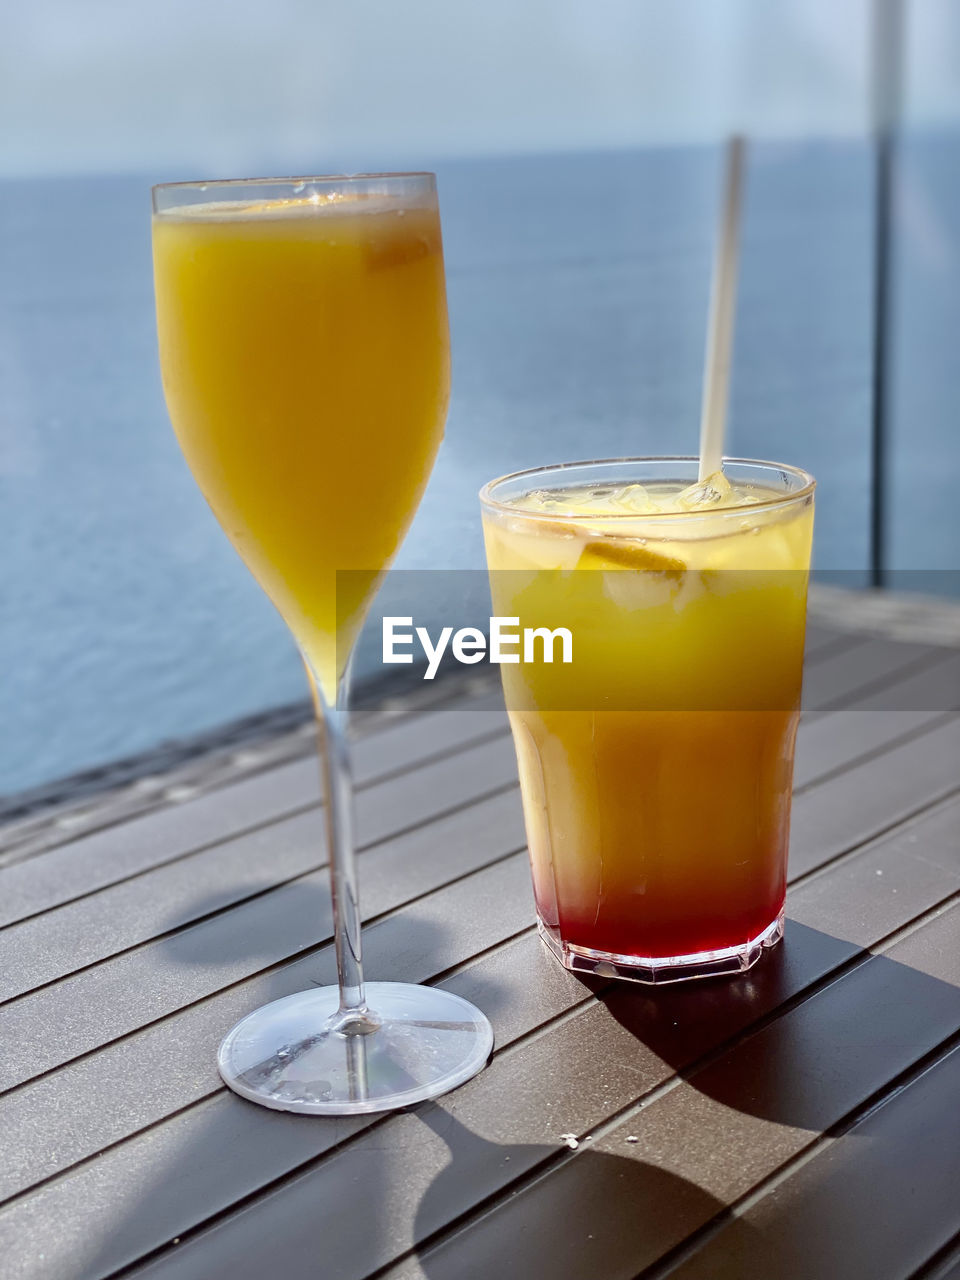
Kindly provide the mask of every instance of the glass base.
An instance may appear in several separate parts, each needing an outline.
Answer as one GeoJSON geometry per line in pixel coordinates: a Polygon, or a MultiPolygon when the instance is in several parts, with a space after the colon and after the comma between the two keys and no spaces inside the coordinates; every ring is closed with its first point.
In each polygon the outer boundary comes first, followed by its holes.
{"type": "Polygon", "coordinates": [[[577,946],[563,941],[556,927],[547,925],[538,917],[538,931],[547,947],[565,967],[573,972],[650,984],[661,984],[698,978],[742,973],[755,964],[765,949],[775,946],[784,935],[784,914],[782,909],[776,919],[753,939],[733,947],[673,957],[647,957],[616,954],[577,946]]]}
{"type": "Polygon", "coordinates": [[[343,1115],[396,1109],[445,1093],[472,1077],[485,1066],[493,1047],[493,1031],[485,1015],[459,996],[433,987],[386,982],[365,984],[366,999],[379,1024],[373,1031],[350,1034],[324,1027],[339,1012],[339,989],[325,987],[288,996],[257,1009],[237,1024],[225,1037],[218,1054],[219,1071],[226,1085],[245,1098],[272,1109],[309,1114],[343,1115]]]}

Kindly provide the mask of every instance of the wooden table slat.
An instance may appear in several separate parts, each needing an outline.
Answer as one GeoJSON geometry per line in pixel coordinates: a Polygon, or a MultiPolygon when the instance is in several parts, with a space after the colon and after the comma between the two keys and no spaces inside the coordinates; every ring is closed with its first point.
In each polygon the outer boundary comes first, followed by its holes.
{"type": "Polygon", "coordinates": [[[960,1232],[941,1255],[934,1259],[911,1276],[909,1280],[960,1280],[960,1232]]]}
{"type": "MultiPolygon", "coordinates": [[[[64,833],[64,843],[3,870],[5,890],[0,907],[0,927],[131,876],[164,862],[317,804],[320,799],[319,770],[315,760],[310,756],[118,824],[80,836],[64,833]]],[[[406,717],[360,739],[354,748],[357,783],[363,789],[382,775],[411,770],[421,763],[507,728],[503,711],[486,709],[485,699],[472,709],[446,708],[406,717]]],[[[808,659],[811,666],[839,651],[875,644],[875,640],[818,629],[808,659]]]]}
{"type": "MultiPolygon", "coordinates": [[[[269,770],[237,783],[74,840],[2,871],[5,892],[0,903],[0,928],[127,879],[208,846],[265,826],[320,803],[319,768],[312,757],[269,770]]],[[[430,759],[506,729],[503,712],[440,710],[413,717],[358,742],[358,773],[368,786],[376,782],[376,769],[394,775],[398,770],[388,768],[389,756],[382,756],[381,738],[388,737],[393,747],[399,747],[407,730],[412,734],[409,746],[403,749],[403,768],[414,769],[423,758],[430,759]],[[364,765],[364,752],[370,753],[370,762],[364,765]]],[[[840,636],[847,647],[866,643],[854,636],[840,636]]],[[[910,695],[905,696],[902,711],[913,712],[910,695]]],[[[891,691],[899,688],[896,678],[888,686],[891,691]]],[[[942,709],[937,704],[930,715],[942,709]]]]}
{"type": "Polygon", "coordinates": [[[828,708],[835,705],[849,706],[857,701],[859,696],[887,687],[891,677],[923,670],[944,660],[943,650],[930,645],[892,641],[880,638],[872,638],[832,654],[827,659],[808,666],[805,672],[803,696],[804,708],[811,711],[828,708]]]}
{"type": "MultiPolygon", "coordinates": [[[[93,984],[93,989],[90,1000],[87,1001],[87,1006],[94,1010],[99,1010],[102,1005],[113,1012],[113,1001],[111,997],[117,984],[110,979],[109,968],[105,973],[103,968],[93,971],[90,976],[93,984]]],[[[509,823],[512,819],[516,823],[515,832],[521,831],[518,825],[518,817],[511,818],[508,805],[512,803],[505,796],[503,800],[504,807],[499,819],[507,823],[506,830],[509,834],[509,823]]],[[[84,1033],[84,1040],[92,1046],[103,1039],[109,1038],[110,1031],[105,1027],[101,1027],[99,1033],[92,1029],[90,1040],[84,1033]]],[[[32,1010],[20,1024],[20,1030],[27,1028],[36,1020],[40,1019],[40,1015],[36,1010],[32,1010]]],[[[166,987],[166,968],[165,957],[161,951],[160,960],[160,978],[161,986],[166,987]]],[[[69,1011],[74,1004],[72,992],[69,987],[63,994],[69,1011]]],[[[477,831],[483,831],[486,820],[481,814],[477,814],[477,831]]],[[[110,1027],[118,1034],[128,1034],[132,1028],[123,1027],[118,1030],[115,1023],[110,1027]]],[[[197,954],[204,955],[204,948],[198,946],[197,954]]],[[[286,921],[279,922],[279,927],[285,929],[286,921]]],[[[424,832],[425,838],[429,838],[432,833],[424,832]]],[[[45,1069],[49,1069],[49,1064],[41,1064],[45,1069]]],[[[209,987],[203,987],[201,993],[206,992],[209,987]]],[[[453,843],[460,848],[460,840],[453,843]]],[[[56,1012],[56,1007],[60,1007],[57,1001],[56,1006],[52,1012],[56,1012]]],[[[508,835],[507,844],[512,844],[508,835]]],[[[241,924],[237,924],[237,928],[241,928],[241,924]]],[[[44,998],[44,993],[41,993],[41,998],[44,998]]],[[[494,851],[498,848],[494,844],[494,851]]],[[[121,988],[123,983],[118,983],[121,988]]],[[[47,1005],[47,1011],[51,1006],[47,1005]]]]}
{"type": "MultiPolygon", "coordinates": [[[[467,1257],[479,1276],[501,1274],[508,1263],[522,1275],[539,1274],[567,1280],[594,1274],[609,1280],[632,1277],[810,1145],[823,1130],[835,1124],[960,1029],[960,907],[814,995],[638,1111],[633,1111],[560,1165],[550,1176],[499,1202],[466,1231],[390,1274],[390,1280],[424,1276],[437,1280],[457,1275],[456,1267],[467,1257]],[[631,1162],[636,1170],[603,1178],[604,1198],[593,1195],[599,1157],[631,1162]],[[557,1223],[571,1223],[570,1231],[557,1230],[557,1223]]],[[[206,1264],[230,1262],[231,1272],[240,1280],[255,1274],[247,1263],[233,1272],[234,1248],[243,1240],[254,1251],[250,1234],[233,1227],[220,1233],[222,1249],[206,1248],[206,1264]]],[[[804,1280],[826,1280],[837,1272],[804,1272],[804,1280]]],[[[284,1253],[292,1261],[304,1256],[295,1242],[284,1253]]],[[[158,1266],[146,1274],[163,1275],[158,1266]]],[[[183,1280],[197,1273],[184,1269],[183,1280]]]]}
{"type": "MultiPolygon", "coordinates": [[[[0,931],[0,1003],[142,942],[297,878],[323,864],[323,827],[314,809],[172,859],[0,931]]],[[[861,757],[873,755],[916,735],[937,718],[932,712],[843,711],[802,724],[798,739],[796,788],[799,793],[828,774],[852,767],[861,757]]],[[[357,796],[361,837],[410,818],[410,789],[404,777],[393,776],[357,796]]],[[[516,776],[510,737],[497,737],[463,751],[463,771],[469,775],[479,758],[485,767],[473,780],[485,787],[510,784],[516,776]]],[[[428,785],[417,789],[433,810],[436,806],[429,793],[441,767],[447,774],[449,761],[425,767],[428,785]]],[[[447,790],[445,797],[457,799],[457,789],[447,790]]],[[[460,799],[470,793],[459,787],[460,799]]]]}
{"type": "Polygon", "coordinates": [[[792,876],[805,874],[960,788],[960,718],[953,719],[847,770],[798,795],[792,805],[790,867],[792,876]]]}
{"type": "Polygon", "coordinates": [[[805,640],[805,656],[808,661],[819,660],[822,655],[838,652],[846,647],[850,647],[864,640],[862,634],[848,631],[841,631],[821,623],[812,621],[808,617],[805,640]]]}
{"type": "MultiPolygon", "coordinates": [[[[317,948],[333,936],[327,872],[323,869],[175,933],[76,973],[0,1007],[0,1043],[30,1043],[30,1053],[0,1060],[0,1092],[73,1058],[302,952],[317,948]]],[[[361,859],[362,907],[365,920],[382,914],[492,862],[519,846],[518,793],[512,792],[495,809],[498,827],[478,828],[476,814],[457,814],[366,852],[361,859]],[[500,846],[491,842],[499,834],[500,846]]]]}
{"type": "Polygon", "coordinates": [[[845,1132],[822,1153],[736,1218],[684,1263],[665,1272],[675,1280],[742,1280],[742,1276],[775,1274],[778,1280],[808,1280],[812,1277],[842,1276],[846,1280],[905,1280],[960,1229],[960,1111],[956,1104],[960,1091],[960,1048],[954,1048],[881,1106],[845,1132]]]}
{"type": "MultiPolygon", "coordinates": [[[[330,936],[330,912],[325,873],[320,870],[205,919],[167,940],[156,940],[0,1006],[0,1035],[15,1043],[29,1035],[33,1048],[30,1059],[0,1064],[0,1091],[61,1064],[70,1043],[77,1054],[184,1006],[309,947],[317,947],[330,936]],[[245,938],[244,954],[238,956],[235,937],[245,938]]],[[[802,874],[862,843],[956,786],[955,762],[960,741],[960,721],[953,721],[895,748],[865,769],[853,769],[796,798],[790,873],[802,874]],[[880,772],[885,785],[872,784],[880,772]]],[[[387,844],[362,855],[364,916],[373,916],[490,860],[482,830],[470,826],[473,839],[461,838],[448,849],[434,822],[410,833],[409,840],[387,844]]],[[[513,778],[514,762],[492,743],[471,750],[477,764],[495,770],[483,779],[485,788],[501,777],[513,778]]],[[[454,775],[463,791],[467,752],[456,758],[454,775]]],[[[420,779],[415,792],[428,804],[430,791],[420,779]]],[[[504,805],[518,807],[518,794],[512,790],[504,805]]],[[[508,825],[504,854],[515,840],[508,825]]]]}
{"type": "MultiPolygon", "coordinates": [[[[311,810],[187,856],[0,931],[0,1003],[208,915],[312,876],[326,866],[324,822],[318,810],[311,810]]],[[[427,836],[439,846],[446,840],[462,844],[479,835],[476,815],[463,811],[498,789],[512,786],[516,768],[510,738],[502,738],[466,752],[458,787],[450,786],[450,762],[429,767],[427,785],[415,792],[404,778],[394,778],[357,796],[357,816],[361,850],[368,850],[419,818],[422,824],[438,828],[427,836]],[[426,812],[429,789],[435,778],[444,791],[429,800],[430,811],[444,801],[460,805],[447,819],[426,812]]],[[[515,817],[509,847],[520,848],[524,844],[518,798],[514,795],[491,810],[493,855],[504,852],[501,816],[507,813],[515,817]]]]}
{"type": "Polygon", "coordinates": [[[802,721],[797,740],[794,773],[794,795],[821,781],[920,733],[944,716],[942,712],[926,711],[897,711],[846,709],[802,721]]]}
{"type": "MultiPolygon", "coordinates": [[[[279,766],[157,813],[96,832],[0,872],[0,1044],[17,1046],[0,1060],[0,1198],[0,1254],[4,1280],[95,1280],[117,1271],[172,1280],[316,1267],[342,1278],[534,1275],[612,1280],[656,1261],[759,1186],[768,1189],[681,1265],[724,1265],[768,1218],[789,1234],[832,1202],[823,1190],[848,1170],[849,1196],[836,1211],[855,1229],[870,1183],[856,1141],[874,1119],[893,1135],[905,1098],[919,1099],[931,1072],[860,1120],[866,1101],[960,1035],[960,716],[960,652],[816,626],[808,634],[808,717],[799,734],[787,943],[743,980],[659,989],[580,983],[548,958],[535,936],[512,750],[502,712],[439,710],[390,725],[360,743],[362,868],[368,966],[410,980],[438,980],[484,1007],[495,1025],[498,1051],[489,1069],[447,1098],[404,1115],[323,1122],[262,1112],[221,1088],[214,1068],[215,1047],[224,1030],[251,1006],[334,976],[326,875],[319,869],[318,771],[312,759],[279,766]],[[826,1127],[854,1123],[849,1133],[805,1164],[799,1157],[826,1127]],[[357,1186],[371,1210],[365,1219],[352,1212],[357,1186]],[[572,1153],[560,1134],[593,1135],[572,1153]]],[[[925,1218],[909,1268],[941,1248],[958,1226],[939,1208],[925,1218]]]]}
{"type": "MultiPolygon", "coordinates": [[[[76,839],[1,870],[4,890],[0,904],[0,927],[43,911],[200,849],[320,804],[320,767],[314,754],[187,800],[76,839]]],[[[417,770],[422,764],[458,752],[495,733],[507,733],[505,715],[498,711],[437,711],[404,722],[411,739],[392,760],[382,754],[381,736],[387,736],[396,753],[401,726],[394,725],[358,742],[355,752],[360,791],[375,784],[382,773],[395,782],[396,775],[417,770]]],[[[403,783],[393,789],[402,795],[403,783]]]]}
{"type": "MultiPolygon", "coordinates": [[[[0,1199],[5,1199],[218,1093],[225,1106],[233,1104],[216,1071],[216,1049],[229,1027],[252,1008],[318,983],[336,981],[333,945],[219,994],[215,1002],[199,1002],[108,1044],[0,1097],[0,1146],[8,1155],[0,1169],[0,1199]],[[71,1108],[72,1099],[110,1100],[110,1106],[71,1108]]],[[[478,977],[453,976],[443,983],[460,992],[465,982],[483,994],[500,1045],[535,1027],[561,997],[570,1004],[586,998],[582,985],[553,962],[529,929],[532,907],[525,857],[498,864],[420,898],[414,907],[388,915],[366,929],[364,954],[370,970],[411,981],[435,980],[445,970],[465,965],[478,977]],[[500,974],[503,963],[525,966],[533,986],[506,986],[485,973],[500,974]],[[476,955],[498,945],[505,946],[506,961],[476,955]],[[496,905],[481,918],[480,910],[496,905]]],[[[307,1125],[317,1134],[325,1126],[307,1125]]]]}
{"type": "Polygon", "coordinates": [[[882,687],[868,694],[860,694],[856,704],[864,709],[909,710],[932,710],[937,711],[960,710],[960,652],[954,649],[943,651],[937,661],[904,678],[889,681],[882,687]]]}
{"type": "MultiPolygon", "coordinates": [[[[749,1003],[731,1006],[717,1003],[710,985],[675,988],[656,993],[656,1000],[641,989],[632,989],[635,995],[661,1010],[660,1026],[668,1028],[675,1022],[681,1029],[673,1034],[680,1039],[669,1055],[669,1060],[691,1059],[708,1046],[778,1005],[856,954],[858,946],[803,926],[792,929],[789,945],[777,958],[778,964],[755,971],[760,988],[753,991],[749,1003]]],[[[928,906],[942,897],[944,892],[960,886],[960,860],[956,835],[960,821],[959,804],[952,807],[948,818],[945,810],[930,820],[936,823],[930,836],[917,824],[921,839],[911,842],[907,840],[888,856],[910,857],[940,841],[942,861],[949,867],[951,854],[954,858],[953,876],[936,883],[918,883],[914,894],[892,895],[893,911],[899,910],[901,920],[928,906]]],[[[180,1187],[175,1180],[150,1192],[151,1211],[160,1223],[178,1221],[182,1230],[185,1216],[201,1208],[195,1186],[180,1187]],[[165,1209],[170,1196],[174,1199],[167,1216],[165,1209]]],[[[97,1161],[97,1177],[101,1181],[106,1177],[108,1166],[119,1168],[113,1193],[123,1199],[123,1188],[139,1169],[146,1169],[155,1157],[156,1143],[148,1137],[137,1160],[129,1149],[130,1143],[97,1161]]],[[[210,1141],[202,1117],[195,1117],[197,1137],[193,1158],[198,1178],[205,1178],[212,1195],[218,1199],[223,1192],[213,1172],[227,1160],[226,1153],[210,1141]]],[[[537,972],[505,956],[501,968],[504,991],[510,992],[510,981],[524,993],[535,1025],[537,1020],[537,972]]],[[[873,861],[864,854],[859,856],[860,876],[853,878],[839,895],[841,911],[845,900],[848,910],[875,884],[873,861]]],[[[451,984],[463,994],[479,1000],[494,1016],[496,1026],[498,1007],[491,997],[495,989],[484,975],[479,982],[471,980],[469,971],[451,984]]],[[[245,1177],[259,1180],[260,1184],[271,1176],[271,1165],[264,1152],[254,1142],[248,1150],[250,1168],[245,1177]]],[[[77,1190],[80,1200],[74,1202],[76,1214],[80,1202],[88,1205],[87,1176],[81,1169],[75,1176],[81,1179],[77,1190]]],[[[303,1151],[299,1141],[302,1130],[294,1118],[290,1135],[298,1140],[293,1150],[286,1153],[286,1159],[302,1157],[303,1151]]],[[[233,1135],[230,1162],[234,1174],[239,1175],[245,1166],[233,1135]]],[[[221,1093],[222,1106],[252,1110],[225,1093],[221,1093]]],[[[58,1200],[57,1218],[66,1221],[73,1217],[67,1203],[58,1200]]],[[[650,1080],[651,1086],[670,1071],[658,1058],[659,1074],[650,1080]]],[[[589,1029],[582,1032],[582,1044],[594,1044],[595,1036],[589,1029]]],[[[209,1047],[202,1046],[210,1055],[208,1066],[212,1076],[212,1051],[216,1041],[211,1035],[209,1047]]],[[[0,1239],[7,1239],[4,1217],[0,1214],[0,1239]]],[[[872,942],[879,935],[869,934],[858,943],[872,942]]],[[[249,1184],[245,1184],[242,1193],[234,1187],[235,1195],[249,1194],[249,1184]]],[[[811,886],[805,886],[800,892],[801,898],[811,893],[811,886]]],[[[182,1127],[187,1118],[175,1118],[174,1123],[182,1127]]],[[[71,1177],[57,1185],[69,1189],[71,1177]]],[[[883,928],[891,923],[886,916],[880,923],[883,928]]],[[[558,1052],[557,1061],[566,1061],[564,1054],[558,1052]]],[[[16,1220],[23,1230],[23,1219],[18,1215],[16,1220]]],[[[524,876],[527,869],[520,864],[524,876]]],[[[580,984],[573,985],[582,992],[580,984]]]]}

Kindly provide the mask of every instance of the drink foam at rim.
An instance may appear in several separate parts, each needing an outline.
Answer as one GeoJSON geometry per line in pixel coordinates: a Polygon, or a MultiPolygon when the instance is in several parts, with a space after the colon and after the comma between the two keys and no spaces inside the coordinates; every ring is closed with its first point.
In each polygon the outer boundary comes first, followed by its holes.
{"type": "Polygon", "coordinates": [[[395,214],[398,218],[409,212],[427,210],[428,204],[412,196],[400,204],[396,197],[381,193],[355,193],[338,189],[301,196],[268,198],[263,200],[241,199],[222,199],[171,206],[160,211],[154,216],[163,221],[211,221],[278,220],[290,218],[395,214]]]}

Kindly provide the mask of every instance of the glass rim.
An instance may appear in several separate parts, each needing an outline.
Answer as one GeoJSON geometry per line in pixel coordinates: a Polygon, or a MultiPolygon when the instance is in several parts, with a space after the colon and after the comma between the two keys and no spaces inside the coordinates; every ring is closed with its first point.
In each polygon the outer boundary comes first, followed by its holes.
{"type": "Polygon", "coordinates": [[[435,182],[436,176],[434,171],[391,171],[310,175],[178,180],[151,184],[151,191],[154,195],[158,192],[172,189],[277,185],[294,185],[312,183],[339,183],[391,179],[428,179],[435,182]]]}
{"type": "MultiPolygon", "coordinates": [[[[580,520],[590,522],[624,522],[711,519],[730,513],[742,514],[745,508],[733,506],[675,512],[654,511],[649,513],[625,512],[591,513],[587,515],[565,515],[555,512],[529,510],[493,497],[495,489],[506,482],[531,477],[554,474],[581,468],[649,463],[699,463],[698,455],[643,455],[564,462],[523,469],[496,477],[482,486],[478,496],[484,508],[512,516],[555,523],[560,518],[573,524],[580,520]]],[[[801,481],[801,488],[749,505],[750,513],[787,506],[812,496],[816,488],[816,481],[810,473],[793,465],[753,458],[723,457],[722,465],[747,465],[790,474],[801,481]]]]}

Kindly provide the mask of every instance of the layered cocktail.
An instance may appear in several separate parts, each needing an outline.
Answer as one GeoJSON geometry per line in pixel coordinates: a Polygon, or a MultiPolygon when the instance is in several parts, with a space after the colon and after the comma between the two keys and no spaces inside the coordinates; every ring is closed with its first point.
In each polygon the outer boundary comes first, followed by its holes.
{"type": "Polygon", "coordinates": [[[794,744],[799,716],[807,586],[813,519],[813,480],[797,469],[765,463],[728,461],[722,473],[698,485],[696,459],[648,459],[571,465],[509,476],[486,487],[481,495],[494,613],[546,632],[563,625],[573,636],[573,663],[534,661],[501,667],[517,754],[540,931],[568,968],[655,981],[742,970],[782,935],[794,744]]]}

